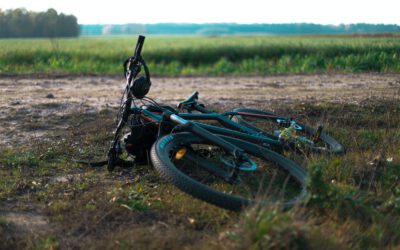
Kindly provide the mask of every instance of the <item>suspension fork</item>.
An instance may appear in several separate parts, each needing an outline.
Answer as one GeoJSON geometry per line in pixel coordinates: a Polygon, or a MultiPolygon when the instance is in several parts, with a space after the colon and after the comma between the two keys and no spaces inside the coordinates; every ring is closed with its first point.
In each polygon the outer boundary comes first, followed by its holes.
{"type": "Polygon", "coordinates": [[[190,121],[184,119],[173,113],[169,111],[165,111],[163,114],[162,119],[168,121],[168,120],[179,125],[185,131],[189,131],[203,139],[216,145],[224,149],[235,158],[235,161],[239,164],[244,162],[249,161],[249,157],[247,155],[244,150],[225,140],[211,133],[205,129],[201,127],[190,121]]]}
{"type": "Polygon", "coordinates": [[[127,74],[126,79],[126,86],[125,88],[127,92],[126,95],[126,100],[125,105],[123,109],[122,115],[119,121],[118,122],[117,127],[114,132],[114,137],[110,147],[108,151],[107,157],[108,159],[108,170],[111,171],[114,169],[117,164],[118,160],[118,156],[121,152],[120,153],[119,143],[120,133],[123,128],[128,121],[129,116],[131,113],[130,107],[131,107],[133,97],[130,91],[129,92],[131,82],[133,78],[137,75],[138,71],[138,69],[137,69],[132,73],[127,74]]]}

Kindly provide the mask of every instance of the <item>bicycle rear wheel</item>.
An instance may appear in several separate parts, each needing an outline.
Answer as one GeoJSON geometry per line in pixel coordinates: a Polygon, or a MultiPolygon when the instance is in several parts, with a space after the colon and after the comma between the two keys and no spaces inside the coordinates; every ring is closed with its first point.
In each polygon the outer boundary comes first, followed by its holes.
{"type": "Polygon", "coordinates": [[[223,149],[204,140],[190,133],[178,133],[164,136],[153,145],[150,156],[153,164],[160,176],[173,184],[183,191],[199,199],[230,210],[238,211],[246,206],[254,204],[278,204],[284,207],[290,207],[300,202],[306,194],[305,182],[307,174],[303,168],[279,154],[249,142],[225,136],[220,137],[244,150],[256,165],[256,169],[245,169],[234,171],[231,157],[223,149]]]}
{"type": "MultiPolygon", "coordinates": [[[[234,115],[231,119],[242,125],[252,129],[268,137],[279,140],[278,134],[291,125],[289,118],[280,116],[272,112],[245,108],[239,108],[232,110],[238,114],[234,115]]],[[[296,121],[295,125],[296,135],[300,139],[291,145],[298,144],[295,146],[316,152],[322,153],[322,152],[338,154],[343,154],[345,151],[344,147],[335,139],[327,134],[323,131],[319,134],[321,135],[315,139],[315,135],[317,130],[305,124],[296,121]]]]}

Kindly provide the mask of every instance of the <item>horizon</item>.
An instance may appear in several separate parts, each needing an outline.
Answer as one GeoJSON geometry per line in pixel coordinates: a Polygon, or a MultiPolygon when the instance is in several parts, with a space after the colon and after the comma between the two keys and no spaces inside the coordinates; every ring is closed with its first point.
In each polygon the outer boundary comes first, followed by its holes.
{"type": "Polygon", "coordinates": [[[381,0],[378,5],[375,1],[360,1],[338,0],[334,2],[323,2],[316,0],[306,0],[302,1],[290,0],[283,0],[278,2],[262,0],[250,0],[243,2],[203,0],[202,2],[191,2],[180,0],[163,1],[159,0],[148,0],[139,4],[126,0],[114,0],[112,4],[105,2],[97,2],[95,7],[92,2],[86,1],[71,0],[67,2],[60,0],[38,0],[34,1],[22,0],[2,0],[1,9],[5,10],[9,9],[24,8],[29,11],[40,12],[52,8],[61,13],[76,16],[80,25],[110,24],[156,24],[160,23],[193,24],[231,23],[244,24],[284,24],[301,23],[326,25],[355,24],[359,23],[374,24],[400,25],[400,19],[397,11],[400,7],[400,3],[395,0],[381,0]]]}
{"type": "Polygon", "coordinates": [[[170,24],[179,25],[209,25],[216,24],[237,25],[287,25],[306,24],[317,25],[330,26],[334,26],[336,27],[344,25],[354,25],[358,24],[379,25],[393,25],[400,26],[400,24],[392,23],[368,23],[362,22],[354,23],[350,23],[328,24],[319,23],[307,22],[298,22],[276,23],[249,23],[227,22],[205,22],[201,23],[187,22],[168,22],[146,23],[137,23],[133,22],[127,23],[92,23],[88,24],[80,23],[78,22],[79,25],[127,25],[131,24],[146,25],[170,24]]]}

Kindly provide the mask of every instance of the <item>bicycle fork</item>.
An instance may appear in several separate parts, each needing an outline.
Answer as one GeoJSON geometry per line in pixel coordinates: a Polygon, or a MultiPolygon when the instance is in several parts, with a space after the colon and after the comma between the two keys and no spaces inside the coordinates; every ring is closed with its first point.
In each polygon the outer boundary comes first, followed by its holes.
{"type": "Polygon", "coordinates": [[[224,161],[225,164],[232,167],[232,171],[229,176],[220,173],[222,172],[215,168],[214,170],[210,169],[210,166],[203,166],[207,170],[212,172],[218,176],[230,182],[237,182],[239,177],[238,174],[239,170],[251,171],[256,169],[256,166],[254,162],[250,160],[250,159],[244,150],[225,140],[211,133],[205,129],[201,127],[190,121],[184,119],[173,113],[169,111],[165,111],[163,114],[163,120],[167,121],[171,121],[176,124],[178,124],[183,131],[191,132],[196,135],[208,142],[224,149],[228,153],[234,157],[234,161],[230,163],[231,162],[224,161]]]}

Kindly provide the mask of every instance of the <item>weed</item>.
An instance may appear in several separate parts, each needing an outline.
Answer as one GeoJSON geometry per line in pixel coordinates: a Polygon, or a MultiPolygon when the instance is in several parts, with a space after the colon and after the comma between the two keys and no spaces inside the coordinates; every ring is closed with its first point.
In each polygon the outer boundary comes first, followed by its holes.
{"type": "Polygon", "coordinates": [[[151,206],[153,207],[159,205],[159,201],[153,201],[148,193],[147,194],[146,187],[142,184],[144,183],[136,183],[136,184],[129,188],[126,194],[126,198],[122,198],[116,201],[120,204],[120,205],[127,208],[131,210],[144,211],[148,210],[151,206]]]}
{"type": "Polygon", "coordinates": [[[8,224],[8,222],[4,217],[0,216],[0,226],[7,226],[8,224]]]}
{"type": "Polygon", "coordinates": [[[51,203],[50,207],[52,214],[57,215],[62,214],[69,206],[69,202],[68,202],[64,200],[56,200],[51,203]]]}
{"type": "Polygon", "coordinates": [[[233,245],[229,246],[225,248],[246,249],[305,249],[309,248],[308,238],[309,230],[307,225],[299,220],[296,220],[294,212],[283,212],[279,209],[274,207],[260,207],[256,206],[246,211],[240,219],[232,231],[227,232],[226,236],[233,245]]]}
{"type": "Polygon", "coordinates": [[[60,244],[57,238],[53,235],[49,235],[42,239],[35,245],[33,249],[42,250],[42,249],[49,250],[59,249],[60,248],[60,244]]]}
{"type": "Polygon", "coordinates": [[[31,168],[38,167],[40,162],[37,156],[31,152],[26,151],[12,150],[8,150],[4,152],[3,151],[1,160],[0,161],[5,167],[14,168],[22,168],[26,167],[31,168]]]}

